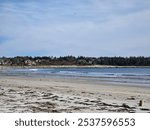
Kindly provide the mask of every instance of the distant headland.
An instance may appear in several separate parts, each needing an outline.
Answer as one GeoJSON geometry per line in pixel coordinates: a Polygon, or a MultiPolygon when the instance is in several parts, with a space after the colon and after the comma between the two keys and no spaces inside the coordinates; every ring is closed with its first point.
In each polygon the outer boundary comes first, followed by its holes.
{"type": "Polygon", "coordinates": [[[108,67],[119,66],[121,67],[126,66],[124,67],[130,66],[134,67],[134,66],[138,67],[143,66],[147,67],[150,66],[150,57],[145,57],[141,56],[137,57],[100,57],[91,57],[77,56],[79,57],[71,56],[58,57],[48,56],[44,56],[40,57],[40,56],[35,57],[27,56],[19,56],[15,57],[0,57],[0,66],[31,66],[35,67],[40,66],[38,67],[43,66],[44,67],[51,66],[56,67],[61,66],[65,67],[66,66],[79,67],[77,66],[95,67],[110,66],[108,67]]]}

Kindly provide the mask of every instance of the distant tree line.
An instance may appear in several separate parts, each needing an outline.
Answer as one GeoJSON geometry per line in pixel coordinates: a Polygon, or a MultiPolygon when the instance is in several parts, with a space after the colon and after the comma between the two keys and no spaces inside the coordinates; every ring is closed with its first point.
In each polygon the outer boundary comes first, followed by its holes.
{"type": "Polygon", "coordinates": [[[141,57],[143,56],[137,57],[97,57],[99,58],[93,57],[86,57],[82,56],[76,57],[72,56],[56,57],[50,56],[52,57],[45,56],[41,57],[37,56],[39,57],[20,56],[16,56],[18,57],[9,58],[5,57],[1,57],[0,60],[0,65],[3,66],[35,66],[58,65],[75,65],[79,66],[94,65],[104,65],[121,66],[150,66],[150,57],[141,57]]]}

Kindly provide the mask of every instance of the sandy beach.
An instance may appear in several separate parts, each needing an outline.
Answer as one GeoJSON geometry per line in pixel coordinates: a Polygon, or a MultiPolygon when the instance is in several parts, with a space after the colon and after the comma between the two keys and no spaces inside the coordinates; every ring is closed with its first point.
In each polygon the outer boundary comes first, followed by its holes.
{"type": "Polygon", "coordinates": [[[129,85],[125,84],[113,84],[101,82],[96,82],[90,79],[84,78],[58,78],[54,77],[50,78],[32,77],[13,76],[0,76],[0,112],[4,113],[9,112],[17,112],[22,113],[31,112],[47,112],[61,113],[63,112],[68,113],[90,112],[90,113],[97,112],[99,113],[106,112],[150,112],[150,88],[146,87],[129,85]],[[138,106],[140,101],[142,101],[142,106],[138,106]]]}

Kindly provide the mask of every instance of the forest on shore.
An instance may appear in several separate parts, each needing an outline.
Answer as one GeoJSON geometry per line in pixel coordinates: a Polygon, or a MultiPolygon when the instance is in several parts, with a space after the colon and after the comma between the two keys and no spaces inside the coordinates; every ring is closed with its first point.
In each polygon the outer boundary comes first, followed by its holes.
{"type": "Polygon", "coordinates": [[[142,57],[144,56],[135,57],[131,56],[133,57],[91,57],[77,56],[79,57],[71,56],[58,57],[48,56],[41,56],[43,57],[38,56],[34,57],[28,56],[19,56],[15,57],[0,57],[0,65],[3,66],[42,66],[59,65],[74,65],[81,66],[103,65],[120,66],[150,66],[150,57],[142,57]]]}

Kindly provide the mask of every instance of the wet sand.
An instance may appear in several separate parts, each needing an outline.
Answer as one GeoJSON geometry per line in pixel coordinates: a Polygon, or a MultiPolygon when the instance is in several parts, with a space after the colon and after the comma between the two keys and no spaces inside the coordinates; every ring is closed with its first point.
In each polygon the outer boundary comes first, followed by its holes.
{"type": "Polygon", "coordinates": [[[93,80],[85,78],[59,78],[55,77],[49,78],[29,77],[13,76],[0,76],[0,112],[4,113],[9,112],[18,112],[24,113],[28,112],[35,113],[41,113],[45,112],[56,113],[63,113],[61,112],[70,113],[88,112],[92,113],[99,112],[97,113],[110,112],[125,112],[129,113],[138,112],[150,112],[150,88],[141,86],[122,84],[113,84],[101,82],[96,82],[93,80]],[[140,101],[142,102],[142,106],[138,106],[140,101]]]}

